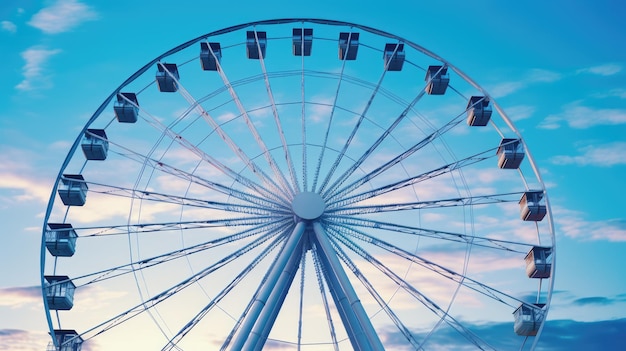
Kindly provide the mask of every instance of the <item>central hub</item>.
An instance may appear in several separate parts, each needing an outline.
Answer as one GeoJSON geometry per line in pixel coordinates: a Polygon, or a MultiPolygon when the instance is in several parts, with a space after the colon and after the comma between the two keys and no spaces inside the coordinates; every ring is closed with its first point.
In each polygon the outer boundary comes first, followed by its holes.
{"type": "Polygon", "coordinates": [[[301,192],[295,196],[292,202],[291,206],[294,214],[298,217],[305,220],[313,220],[318,218],[324,213],[325,207],[325,202],[319,194],[311,192],[301,192]]]}

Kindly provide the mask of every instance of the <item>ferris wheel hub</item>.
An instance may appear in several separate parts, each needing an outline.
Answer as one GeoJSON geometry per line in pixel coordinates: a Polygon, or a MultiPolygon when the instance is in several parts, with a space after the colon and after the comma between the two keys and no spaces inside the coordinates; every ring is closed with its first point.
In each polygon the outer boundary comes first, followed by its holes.
{"type": "Polygon", "coordinates": [[[296,216],[302,219],[307,220],[313,220],[319,218],[324,212],[326,205],[324,201],[320,195],[316,193],[312,192],[301,192],[295,196],[291,204],[293,212],[296,216]]]}

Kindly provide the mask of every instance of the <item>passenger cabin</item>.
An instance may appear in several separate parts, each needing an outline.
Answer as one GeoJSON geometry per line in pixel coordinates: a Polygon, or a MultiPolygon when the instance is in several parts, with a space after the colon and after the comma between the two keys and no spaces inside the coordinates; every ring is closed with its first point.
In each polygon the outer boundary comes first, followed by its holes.
{"type": "Polygon", "coordinates": [[[71,224],[67,223],[48,223],[48,229],[45,233],[45,245],[50,254],[56,257],[72,257],[75,251],[77,235],[71,224]]]}
{"type": "Polygon", "coordinates": [[[82,206],[85,204],[88,187],[82,175],[68,174],[63,174],[61,181],[58,188],[58,193],[63,203],[67,206],[82,206]]]}
{"type": "Polygon", "coordinates": [[[117,100],[114,106],[114,111],[118,122],[123,123],[134,123],[137,121],[138,111],[138,101],[135,93],[127,93],[123,92],[118,94],[117,95],[117,100]]]}
{"type": "Polygon", "coordinates": [[[405,58],[404,44],[400,43],[397,44],[389,43],[385,45],[385,47],[383,56],[384,60],[385,68],[388,71],[399,71],[402,69],[405,58]]]}
{"type": "Polygon", "coordinates": [[[87,160],[105,160],[107,156],[109,144],[105,130],[101,129],[87,129],[87,131],[84,135],[81,145],[84,154],[87,160]]]}
{"type": "Polygon", "coordinates": [[[267,41],[267,37],[266,32],[262,31],[261,32],[253,31],[247,31],[246,36],[246,46],[247,58],[254,59],[265,58],[266,52],[267,41]]]}
{"type": "Polygon", "coordinates": [[[339,39],[339,60],[356,60],[358,51],[359,43],[359,33],[353,32],[340,32],[339,39]]]}
{"type": "Polygon", "coordinates": [[[529,278],[549,278],[551,274],[551,266],[552,268],[551,260],[552,248],[548,247],[544,247],[534,246],[525,257],[526,267],[526,272],[529,278]]]}
{"type": "Polygon", "coordinates": [[[220,63],[222,54],[221,51],[221,47],[220,43],[214,42],[209,43],[205,42],[201,42],[200,45],[201,49],[200,54],[200,60],[202,69],[206,71],[217,71],[218,63],[220,63]]]}
{"type": "Polygon", "coordinates": [[[546,304],[522,304],[513,312],[514,318],[514,330],[517,335],[524,336],[536,336],[539,329],[543,321],[545,314],[543,308],[546,304]]]}
{"type": "Polygon", "coordinates": [[[425,81],[427,82],[426,91],[429,95],[444,95],[449,83],[449,74],[447,74],[447,66],[429,66],[426,73],[425,81]]]}
{"type": "Polygon", "coordinates": [[[49,350],[58,351],[80,351],[82,347],[83,340],[81,336],[74,330],[60,329],[55,329],[54,334],[56,341],[56,349],[53,344],[52,347],[48,347],[49,350]]]}
{"type": "Polygon", "coordinates": [[[525,155],[524,151],[523,146],[520,139],[503,138],[498,148],[496,153],[498,157],[498,166],[502,169],[518,169],[525,155]]]}
{"type": "Polygon", "coordinates": [[[312,47],[313,29],[311,28],[293,28],[293,38],[292,51],[295,56],[310,56],[312,47]]]}
{"type": "Polygon", "coordinates": [[[489,99],[483,96],[471,96],[468,102],[467,107],[467,124],[471,126],[486,126],[488,123],[492,114],[492,110],[489,99]]]}
{"type": "Polygon", "coordinates": [[[524,193],[519,202],[521,218],[526,221],[540,221],[544,218],[547,213],[547,209],[544,201],[543,200],[543,191],[530,191],[524,193]]]}
{"type": "Polygon", "coordinates": [[[66,276],[43,276],[46,281],[45,287],[46,291],[46,299],[49,309],[54,310],[70,310],[73,306],[74,292],[76,287],[72,281],[66,276]]]}
{"type": "Polygon", "coordinates": [[[158,62],[157,65],[156,79],[158,86],[160,92],[175,92],[178,90],[178,86],[177,81],[180,79],[178,69],[176,64],[168,63],[162,63],[158,62]]]}

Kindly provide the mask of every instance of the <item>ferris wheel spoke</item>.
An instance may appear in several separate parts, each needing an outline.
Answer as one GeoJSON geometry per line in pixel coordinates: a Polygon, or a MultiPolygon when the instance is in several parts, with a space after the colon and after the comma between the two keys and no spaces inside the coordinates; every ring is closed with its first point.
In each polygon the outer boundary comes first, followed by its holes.
{"type": "MultiPolygon", "coordinates": [[[[279,187],[270,176],[267,175],[260,166],[253,162],[229,135],[222,129],[220,124],[216,122],[213,118],[191,95],[180,82],[177,77],[164,66],[159,63],[170,77],[178,84],[180,94],[190,103],[203,118],[215,131],[228,146],[239,158],[245,164],[269,187],[281,192],[287,197],[289,197],[286,191],[289,189],[284,182],[284,178],[278,169],[272,157],[253,124],[230,84],[224,83],[228,86],[234,100],[237,104],[243,117],[259,146],[263,152],[274,171],[275,175],[282,182],[283,187],[279,187]]],[[[219,69],[220,74],[223,74],[223,70],[219,69]]]]}
{"type": "MultiPolygon", "coordinates": [[[[405,259],[452,281],[510,307],[515,308],[520,304],[524,304],[525,302],[509,294],[479,281],[464,274],[419,256],[390,243],[363,232],[347,226],[339,226],[341,232],[364,242],[383,249],[401,258],[405,259]]],[[[346,236],[345,240],[350,240],[346,236]]]]}
{"type": "Polygon", "coordinates": [[[74,282],[83,282],[78,286],[83,286],[93,284],[104,280],[108,280],[116,277],[131,273],[135,270],[145,269],[202,252],[225,245],[256,236],[273,236],[282,231],[289,225],[285,220],[281,223],[273,223],[262,225],[247,229],[231,235],[220,237],[216,239],[164,253],[151,257],[139,259],[126,264],[101,270],[96,271],[86,274],[73,277],[74,282]]]}
{"type": "Polygon", "coordinates": [[[263,244],[270,239],[278,235],[268,246],[273,248],[285,239],[279,235],[282,232],[278,232],[273,235],[264,236],[240,248],[213,264],[201,270],[175,285],[153,296],[139,304],[99,324],[88,329],[81,334],[88,338],[92,338],[117,326],[139,315],[152,309],[159,304],[170,298],[184,289],[192,285],[227,265],[229,263],[249,252],[253,249],[263,244]]]}
{"type": "Polygon", "coordinates": [[[344,225],[367,228],[373,228],[393,232],[421,236],[443,240],[464,243],[472,243],[472,245],[512,252],[521,253],[527,253],[528,248],[532,247],[533,244],[528,243],[477,236],[461,233],[457,233],[417,227],[395,223],[360,218],[356,218],[345,216],[335,216],[327,218],[329,225],[337,224],[338,225],[344,225]]]}
{"type": "MultiPolygon", "coordinates": [[[[234,152],[248,164],[255,173],[257,172],[262,175],[267,180],[272,182],[288,198],[294,194],[293,190],[289,185],[273,157],[269,151],[262,137],[257,130],[249,116],[233,86],[227,76],[215,54],[215,53],[209,44],[209,52],[216,60],[216,69],[224,83],[224,84],[236,105],[249,131],[250,131],[263,154],[274,175],[280,184],[280,187],[270,178],[264,173],[262,168],[257,167],[255,163],[246,162],[248,158],[238,146],[234,142],[225,140],[234,152]]],[[[270,94],[272,110],[276,112],[276,105],[270,94]]],[[[223,139],[228,136],[220,129],[217,129],[223,139]]],[[[263,77],[266,83],[268,82],[267,72],[264,72],[263,77]]],[[[276,124],[280,125],[280,121],[276,120],[276,124]]],[[[277,112],[274,117],[278,118],[277,112]]],[[[268,93],[271,94],[271,89],[268,93]]],[[[289,151],[285,150],[286,154],[289,151]]],[[[285,148],[285,144],[282,146],[285,148]]]]}
{"type": "MultiPolygon", "coordinates": [[[[452,172],[474,164],[494,157],[494,155],[485,155],[494,150],[488,150],[445,165],[421,174],[390,183],[384,186],[365,192],[354,195],[342,197],[337,194],[327,201],[329,208],[333,208],[353,204],[362,201],[374,198],[381,195],[410,186],[429,179],[435,178],[444,174],[452,172]]],[[[370,175],[374,176],[381,173],[370,173],[361,179],[367,178],[371,180],[370,175]]]]}
{"type": "MultiPolygon", "coordinates": [[[[332,103],[322,145],[318,159],[313,181],[312,190],[314,193],[316,190],[318,181],[327,146],[333,120],[337,106],[337,103],[342,83],[344,79],[344,72],[347,60],[342,60],[341,69],[339,73],[337,86],[335,92],[332,103]]],[[[348,33],[348,41],[352,38],[352,33],[348,33]]]]}
{"type": "Polygon", "coordinates": [[[123,197],[134,199],[173,204],[183,206],[187,206],[231,212],[259,215],[284,215],[290,213],[285,209],[257,205],[255,206],[239,204],[232,204],[221,202],[168,194],[127,188],[90,182],[86,182],[90,187],[90,192],[112,196],[123,197]]]}
{"type": "MultiPolygon", "coordinates": [[[[259,185],[254,184],[248,179],[240,175],[229,169],[229,174],[232,175],[232,179],[247,186],[251,190],[255,191],[258,195],[238,190],[231,187],[198,176],[193,173],[187,172],[161,161],[144,156],[137,153],[119,153],[123,156],[141,164],[147,165],[153,169],[158,170],[162,172],[218,192],[258,206],[261,208],[272,208],[278,210],[286,206],[283,199],[276,197],[276,194],[269,195],[267,190],[259,185]]],[[[141,190],[135,190],[133,191],[141,192],[141,190]]],[[[111,185],[104,185],[111,187],[111,185]]]]}
{"type": "MultiPolygon", "coordinates": [[[[408,103],[406,107],[394,121],[364,153],[361,157],[350,166],[342,175],[338,177],[332,185],[326,190],[326,194],[331,194],[335,191],[337,187],[341,186],[345,181],[349,177],[371,156],[376,149],[392,132],[406,117],[408,114],[426,93],[426,86],[431,83],[432,79],[427,80],[425,85],[410,103],[408,103]]],[[[457,124],[458,115],[457,117],[448,123],[445,127],[441,129],[437,132],[442,134],[447,130],[457,124]]],[[[437,73],[444,69],[447,66],[442,66],[437,73]]]]}
{"type": "MultiPolygon", "coordinates": [[[[420,344],[415,338],[408,328],[380,295],[375,287],[359,269],[355,263],[346,255],[343,249],[334,241],[334,246],[337,251],[339,257],[346,265],[363,285],[381,308],[389,317],[410,344],[414,346],[417,350],[421,350],[422,348],[420,344]]],[[[336,236],[340,235],[338,230],[329,225],[328,230],[336,236]]],[[[352,245],[358,247],[358,245],[344,236],[344,240],[350,241],[352,245]]]]}
{"type": "MultiPolygon", "coordinates": [[[[151,115],[150,113],[124,97],[134,107],[140,109],[147,122],[154,128],[190,151],[201,159],[217,169],[224,174],[235,181],[252,189],[258,193],[280,202],[286,201],[278,196],[278,192],[275,186],[270,184],[268,189],[239,174],[199,148],[181,135],[163,124],[157,117],[151,115]]],[[[133,155],[141,161],[149,163],[153,169],[159,168],[168,170],[170,174],[176,175],[184,172],[172,166],[167,165],[162,162],[140,154],[109,140],[109,143],[118,146],[133,155]]],[[[229,187],[221,186],[222,191],[227,190],[229,187]]],[[[133,158],[125,154],[126,157],[133,158]]],[[[204,182],[208,184],[213,182],[204,182]]]]}
{"type": "MultiPolygon", "coordinates": [[[[301,53],[302,51],[301,60],[301,98],[302,102],[301,107],[301,120],[302,148],[302,169],[303,191],[308,191],[308,169],[307,146],[307,139],[305,101],[305,70],[304,49],[305,41],[306,40],[301,40],[301,53]]],[[[305,33],[304,34],[305,29],[301,27],[302,39],[304,39],[305,33]]]]}
{"type": "Polygon", "coordinates": [[[343,216],[352,215],[361,215],[371,213],[381,213],[395,211],[401,211],[462,206],[477,206],[481,205],[514,202],[518,202],[520,196],[525,192],[512,192],[512,193],[484,195],[424,201],[407,202],[403,203],[381,204],[358,206],[347,206],[328,209],[327,213],[334,215],[339,215],[343,216]]]}
{"type": "Polygon", "coordinates": [[[473,344],[482,350],[497,350],[491,346],[466,327],[455,318],[439,306],[432,300],[425,295],[374,257],[342,235],[338,235],[333,237],[340,241],[354,252],[373,265],[400,287],[407,292],[424,306],[440,318],[447,324],[458,332],[473,344]]]}
{"type": "Polygon", "coordinates": [[[147,222],[132,224],[128,223],[122,224],[114,224],[103,226],[91,226],[72,228],[77,231],[85,230],[91,232],[91,234],[81,235],[81,238],[136,234],[145,234],[157,232],[186,230],[216,228],[223,228],[243,226],[261,226],[277,224],[281,224],[287,219],[283,218],[274,218],[266,216],[251,216],[247,217],[243,217],[220,219],[180,221],[166,222],[147,222]]]}
{"type": "MultiPolygon", "coordinates": [[[[351,192],[397,164],[431,143],[446,132],[453,128],[455,126],[462,122],[461,118],[466,111],[464,111],[458,115],[441,128],[432,133],[409,148],[405,150],[400,154],[386,162],[369,173],[347,185],[343,188],[334,192],[328,194],[330,199],[340,197],[351,192]]],[[[485,151],[474,156],[483,154],[486,152],[491,150],[485,151]]],[[[356,168],[350,172],[354,172],[356,168]]]]}
{"type": "Polygon", "coordinates": [[[339,351],[339,347],[337,338],[335,330],[335,324],[332,317],[329,303],[323,279],[321,263],[319,261],[319,257],[317,253],[317,249],[314,245],[311,249],[312,251],[312,255],[318,287],[321,296],[328,325],[331,341],[335,351],[339,351]]]}
{"type": "MultiPolygon", "coordinates": [[[[368,100],[363,110],[360,114],[359,118],[347,139],[342,149],[333,163],[325,178],[320,187],[319,192],[326,195],[326,187],[329,183],[334,173],[341,162],[342,159],[360,127],[368,111],[371,106],[374,99],[377,95],[387,71],[386,66],[387,68],[388,63],[386,63],[381,75],[368,100]]],[[[394,50],[394,54],[396,53],[397,47],[394,50]]]]}
{"type": "MultiPolygon", "coordinates": [[[[267,93],[278,134],[280,138],[283,150],[285,160],[287,165],[293,186],[288,188],[292,190],[292,194],[294,194],[294,188],[299,189],[300,188],[295,169],[287,143],[281,121],[278,114],[277,105],[274,98],[267,70],[265,64],[265,59],[261,49],[257,31],[254,29],[254,34],[259,61],[263,75],[267,93]]],[[[302,88],[302,106],[303,111],[302,118],[304,118],[304,98],[303,85],[302,88]]],[[[304,81],[304,71],[302,66],[301,80],[304,81]]],[[[306,165],[306,158],[304,158],[303,167],[306,165]]],[[[270,165],[275,165],[275,161],[271,161],[270,165]]],[[[307,144],[303,143],[303,147],[307,144]]],[[[305,138],[304,133],[302,138],[305,138]]]]}
{"type": "MultiPolygon", "coordinates": [[[[278,246],[278,241],[273,242],[275,243],[269,245],[258,255],[228,284],[203,308],[175,335],[171,338],[166,346],[162,348],[162,351],[170,350],[177,347],[178,342],[184,338],[199,322],[231,292],[250,272],[256,268],[261,261],[273,250],[278,246]]],[[[285,228],[276,230],[276,233],[283,232],[285,228]]]]}

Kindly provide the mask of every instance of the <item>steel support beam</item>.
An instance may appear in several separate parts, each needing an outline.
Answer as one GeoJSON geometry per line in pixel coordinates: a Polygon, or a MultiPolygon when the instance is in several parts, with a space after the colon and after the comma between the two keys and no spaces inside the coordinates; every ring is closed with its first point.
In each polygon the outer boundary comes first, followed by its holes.
{"type": "Polygon", "coordinates": [[[292,284],[300,263],[303,253],[302,249],[303,241],[302,239],[300,245],[297,246],[290,259],[275,287],[273,289],[264,308],[257,321],[242,350],[245,351],[261,351],[263,348],[271,330],[280,311],[285,298],[292,284]]]}
{"type": "MultiPolygon", "coordinates": [[[[280,280],[282,285],[293,274],[290,270],[289,263],[294,255],[300,256],[301,252],[301,241],[306,225],[304,222],[298,222],[286,242],[286,243],[273,265],[267,277],[255,298],[250,309],[246,315],[243,324],[239,330],[232,346],[229,350],[236,351],[243,350],[244,345],[251,344],[246,342],[250,337],[255,324],[259,323],[262,325],[266,322],[259,318],[265,309],[270,309],[270,313],[276,306],[271,306],[267,304],[269,298],[280,280]]],[[[284,289],[288,289],[290,285],[285,285],[284,289]]],[[[262,341],[256,340],[257,343],[262,341]]],[[[268,315],[267,311],[264,315],[268,315]]]]}
{"type": "Polygon", "coordinates": [[[324,229],[320,223],[316,221],[313,224],[315,244],[319,247],[318,254],[323,258],[321,261],[325,266],[325,272],[332,278],[327,280],[329,285],[334,285],[338,284],[340,286],[330,286],[330,289],[334,289],[338,294],[331,294],[335,299],[340,298],[345,301],[335,301],[335,304],[345,306],[346,301],[350,306],[344,309],[345,316],[342,315],[342,319],[347,331],[355,334],[350,337],[354,350],[373,351],[384,351],[384,348],[370,320],[352,286],[330,242],[324,229]]]}

